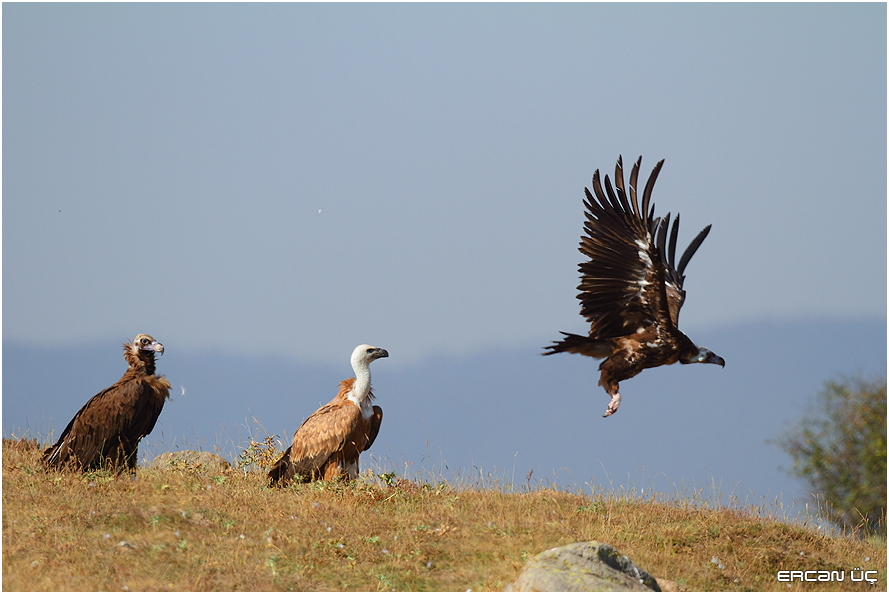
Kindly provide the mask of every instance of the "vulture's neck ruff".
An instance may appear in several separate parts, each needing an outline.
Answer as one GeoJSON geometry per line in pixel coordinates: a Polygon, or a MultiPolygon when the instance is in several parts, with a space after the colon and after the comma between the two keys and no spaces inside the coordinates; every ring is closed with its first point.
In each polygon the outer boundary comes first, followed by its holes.
{"type": "Polygon", "coordinates": [[[156,371],[155,358],[155,353],[163,354],[164,350],[164,346],[160,343],[149,336],[144,334],[140,334],[134,339],[132,343],[123,343],[124,356],[131,369],[145,373],[147,375],[155,375],[156,371]]]}

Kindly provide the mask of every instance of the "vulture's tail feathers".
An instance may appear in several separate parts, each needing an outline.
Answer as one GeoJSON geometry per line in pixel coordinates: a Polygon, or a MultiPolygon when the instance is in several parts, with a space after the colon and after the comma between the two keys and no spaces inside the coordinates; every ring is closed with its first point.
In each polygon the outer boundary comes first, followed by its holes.
{"type": "Polygon", "coordinates": [[[612,353],[610,345],[605,341],[597,340],[590,337],[562,332],[561,333],[565,338],[546,347],[546,352],[542,353],[544,355],[549,355],[562,352],[568,352],[580,354],[599,359],[609,357],[612,353]]]}

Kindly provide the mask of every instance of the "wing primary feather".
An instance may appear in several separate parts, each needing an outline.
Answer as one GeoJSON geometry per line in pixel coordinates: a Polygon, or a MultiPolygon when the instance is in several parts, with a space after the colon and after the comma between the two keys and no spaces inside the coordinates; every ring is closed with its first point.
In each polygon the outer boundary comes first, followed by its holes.
{"type": "MultiPolygon", "coordinates": [[[[653,169],[646,184],[643,194],[642,207],[643,211],[648,211],[649,209],[651,195],[654,185],[664,161],[665,160],[660,160],[653,169]]],[[[650,219],[653,218],[654,208],[651,204],[651,211],[650,219]]]]}
{"type": "Polygon", "coordinates": [[[620,183],[615,182],[615,190],[620,201],[621,207],[622,209],[627,215],[635,218],[636,214],[633,210],[628,200],[625,186],[623,182],[623,177],[621,171],[620,183]]]}
{"type": "Polygon", "coordinates": [[[584,204],[588,212],[586,213],[587,219],[591,219],[594,212],[595,214],[598,204],[588,189],[584,187],[586,198],[584,204]]]}
{"type": "Polygon", "coordinates": [[[610,181],[609,177],[606,175],[604,180],[609,202],[614,210],[621,211],[621,204],[616,195],[610,181]]]}
{"type": "Polygon", "coordinates": [[[666,237],[671,215],[668,212],[663,219],[660,219],[657,228],[657,234],[655,243],[660,255],[661,261],[667,264],[666,255],[667,255],[666,248],[666,237]]]}
{"type": "Polygon", "coordinates": [[[603,191],[600,178],[599,170],[596,169],[593,175],[592,183],[594,192],[600,203],[603,207],[607,204],[607,200],[603,191]]]}
{"type": "Polygon", "coordinates": [[[619,189],[623,189],[624,185],[622,166],[622,155],[620,155],[616,163],[615,168],[615,186],[619,189]]]}
{"type": "Polygon", "coordinates": [[[641,163],[641,155],[633,165],[630,176],[630,184],[629,191],[635,214],[643,220],[643,225],[647,227],[648,225],[647,213],[644,209],[640,210],[637,197],[637,185],[639,168],[641,163]]]}
{"type": "Polygon", "coordinates": [[[678,236],[679,220],[681,219],[678,212],[673,224],[673,226],[669,236],[669,243],[668,262],[669,266],[675,268],[675,261],[676,244],[678,236]]]}
{"type": "Polygon", "coordinates": [[[677,269],[680,275],[684,275],[684,270],[690,260],[702,243],[710,231],[712,225],[707,225],[695,238],[689,245],[684,252],[677,269]]]}
{"type": "Polygon", "coordinates": [[[628,214],[638,215],[638,212],[632,209],[627,198],[627,194],[623,176],[622,160],[622,156],[619,157],[615,167],[615,188],[623,210],[628,214]]]}

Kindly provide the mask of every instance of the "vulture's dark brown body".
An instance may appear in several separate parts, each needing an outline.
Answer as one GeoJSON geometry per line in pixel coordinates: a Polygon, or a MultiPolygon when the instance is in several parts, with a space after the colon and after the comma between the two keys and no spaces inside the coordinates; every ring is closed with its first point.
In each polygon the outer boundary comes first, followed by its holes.
{"type": "Polygon", "coordinates": [[[170,385],[166,378],[155,375],[155,352],[163,353],[163,346],[151,337],[143,334],[136,337],[132,344],[124,344],[124,356],[130,367],[116,383],[92,397],[74,416],[62,433],[57,443],[44,452],[43,461],[45,467],[58,469],[69,468],[82,471],[106,468],[120,472],[124,470],[135,471],[139,441],[153,429],[169,394],[170,385]]]}

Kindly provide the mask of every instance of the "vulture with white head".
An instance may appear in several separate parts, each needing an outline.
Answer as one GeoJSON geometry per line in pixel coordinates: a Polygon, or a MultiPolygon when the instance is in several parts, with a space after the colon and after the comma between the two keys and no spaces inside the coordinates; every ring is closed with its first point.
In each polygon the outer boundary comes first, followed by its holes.
{"type": "Polygon", "coordinates": [[[607,174],[602,185],[598,169],[591,180],[595,196],[585,187],[586,223],[579,250],[589,259],[579,265],[581,276],[580,292],[581,313],[591,325],[587,336],[565,333],[563,339],[547,347],[546,355],[562,352],[571,352],[601,359],[599,383],[612,398],[603,417],[617,412],[620,403],[619,382],[633,377],[644,369],[676,363],[711,363],[725,366],[725,360],[706,348],[697,346],[678,327],[678,317],[686,295],[683,286],[685,268],[710,231],[710,225],[704,228],[685,250],[677,266],[675,258],[679,224],[678,213],[671,228],[669,212],[664,218],[656,217],[650,200],[653,187],[664,161],[657,162],[645,186],[640,204],[636,192],[641,156],[631,170],[629,185],[625,187],[621,157],[617,161],[613,188],[607,174]]]}
{"type": "Polygon", "coordinates": [[[371,377],[369,366],[374,360],[389,356],[386,350],[365,344],[355,348],[351,356],[351,364],[356,376],[341,382],[339,392],[335,398],[308,417],[296,431],[291,444],[269,471],[268,476],[270,486],[283,486],[292,480],[303,482],[315,480],[331,480],[342,477],[354,480],[358,475],[358,463],[360,454],[371,447],[379,431],[383,413],[380,407],[372,404],[371,377]]]}
{"type": "Polygon", "coordinates": [[[138,442],[152,431],[169,394],[170,385],[165,377],[156,375],[155,354],[163,354],[165,348],[151,336],[141,333],[130,343],[123,343],[124,357],[130,367],[115,384],[93,396],[74,416],[62,433],[56,444],[44,451],[43,466],[49,469],[71,468],[82,471],[105,468],[119,472],[126,470],[136,472],[138,442]]]}

